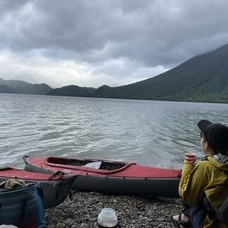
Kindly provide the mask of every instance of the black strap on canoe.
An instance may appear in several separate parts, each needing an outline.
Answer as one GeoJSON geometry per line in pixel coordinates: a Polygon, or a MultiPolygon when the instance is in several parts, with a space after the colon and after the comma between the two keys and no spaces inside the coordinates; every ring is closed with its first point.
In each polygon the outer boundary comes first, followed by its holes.
{"type": "Polygon", "coordinates": [[[60,178],[61,180],[64,175],[64,172],[60,171],[56,171],[55,173],[54,171],[48,179],[51,180],[55,178],[57,176],[59,176],[59,180],[60,178]]]}

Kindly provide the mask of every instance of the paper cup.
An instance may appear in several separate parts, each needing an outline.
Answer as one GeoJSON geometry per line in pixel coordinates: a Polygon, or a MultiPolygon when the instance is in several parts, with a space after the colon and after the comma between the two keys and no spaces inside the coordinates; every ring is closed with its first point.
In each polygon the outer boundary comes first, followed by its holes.
{"type": "Polygon", "coordinates": [[[194,161],[196,156],[195,153],[185,153],[185,160],[190,161],[194,161]]]}

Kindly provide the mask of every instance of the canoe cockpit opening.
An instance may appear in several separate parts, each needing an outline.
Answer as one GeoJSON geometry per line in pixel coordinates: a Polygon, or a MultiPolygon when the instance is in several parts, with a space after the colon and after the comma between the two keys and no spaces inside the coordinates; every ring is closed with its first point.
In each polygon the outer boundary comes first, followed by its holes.
{"type": "Polygon", "coordinates": [[[120,163],[116,163],[102,162],[100,166],[100,169],[105,170],[114,170],[119,169],[125,166],[125,163],[121,163],[120,161],[120,163]]]}
{"type": "Polygon", "coordinates": [[[125,166],[127,164],[123,162],[119,162],[113,161],[114,162],[106,161],[108,162],[104,161],[95,160],[81,159],[70,159],[58,157],[49,157],[47,160],[48,163],[59,164],[63,165],[76,166],[92,168],[103,170],[114,170],[119,169],[125,166]]]}

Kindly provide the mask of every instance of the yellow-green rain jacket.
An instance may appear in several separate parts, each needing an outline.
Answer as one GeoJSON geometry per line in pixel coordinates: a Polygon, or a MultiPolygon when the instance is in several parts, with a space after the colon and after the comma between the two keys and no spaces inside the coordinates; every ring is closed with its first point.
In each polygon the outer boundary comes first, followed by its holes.
{"type": "MultiPolygon", "coordinates": [[[[200,161],[196,166],[191,162],[185,161],[182,171],[182,175],[179,186],[179,192],[184,202],[188,205],[193,205],[199,202],[202,198],[205,195],[211,204],[214,209],[216,210],[228,196],[228,164],[222,164],[217,161],[212,157],[208,157],[208,160],[204,161],[200,161]]],[[[207,216],[204,223],[204,227],[208,228],[212,227],[213,221],[208,218],[207,216]]],[[[228,225],[223,224],[219,224],[218,228],[228,228],[228,225]]]]}

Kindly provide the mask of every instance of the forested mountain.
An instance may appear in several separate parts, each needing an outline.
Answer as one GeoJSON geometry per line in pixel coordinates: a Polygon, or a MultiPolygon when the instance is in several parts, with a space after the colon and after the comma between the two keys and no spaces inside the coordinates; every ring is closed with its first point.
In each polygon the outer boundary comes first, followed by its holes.
{"type": "Polygon", "coordinates": [[[19,93],[19,91],[18,91],[14,88],[4,84],[0,84],[0,93],[19,93]]]}
{"type": "Polygon", "coordinates": [[[138,99],[161,100],[184,101],[211,102],[223,102],[228,103],[228,44],[211,52],[195,56],[187,61],[172,69],[155,77],[135,83],[123,86],[115,87],[111,87],[104,85],[98,88],[98,89],[86,87],[80,87],[75,85],[71,85],[56,89],[53,89],[49,86],[45,84],[32,84],[17,80],[4,80],[0,78],[0,92],[18,93],[41,94],[67,96],[92,97],[113,98],[138,99]]]}
{"type": "Polygon", "coordinates": [[[52,88],[46,84],[34,84],[28,83],[24,81],[18,80],[4,80],[0,78],[0,92],[3,93],[12,93],[31,94],[36,94],[40,95],[47,94],[50,90],[51,92],[52,88]]]}
{"type": "Polygon", "coordinates": [[[92,94],[95,90],[95,88],[81,87],[73,85],[69,85],[71,86],[67,86],[60,88],[58,88],[54,89],[48,93],[46,94],[48,95],[52,95],[69,96],[77,96],[81,97],[86,96],[89,94],[92,94]]]}
{"type": "Polygon", "coordinates": [[[228,102],[228,45],[227,45],[208,53],[196,56],[176,67],[164,73],[152,78],[132,84],[113,88],[107,86],[103,86],[97,89],[93,94],[93,96],[102,97],[118,98],[141,99],[169,100],[186,101],[220,102],[228,102]]]}

